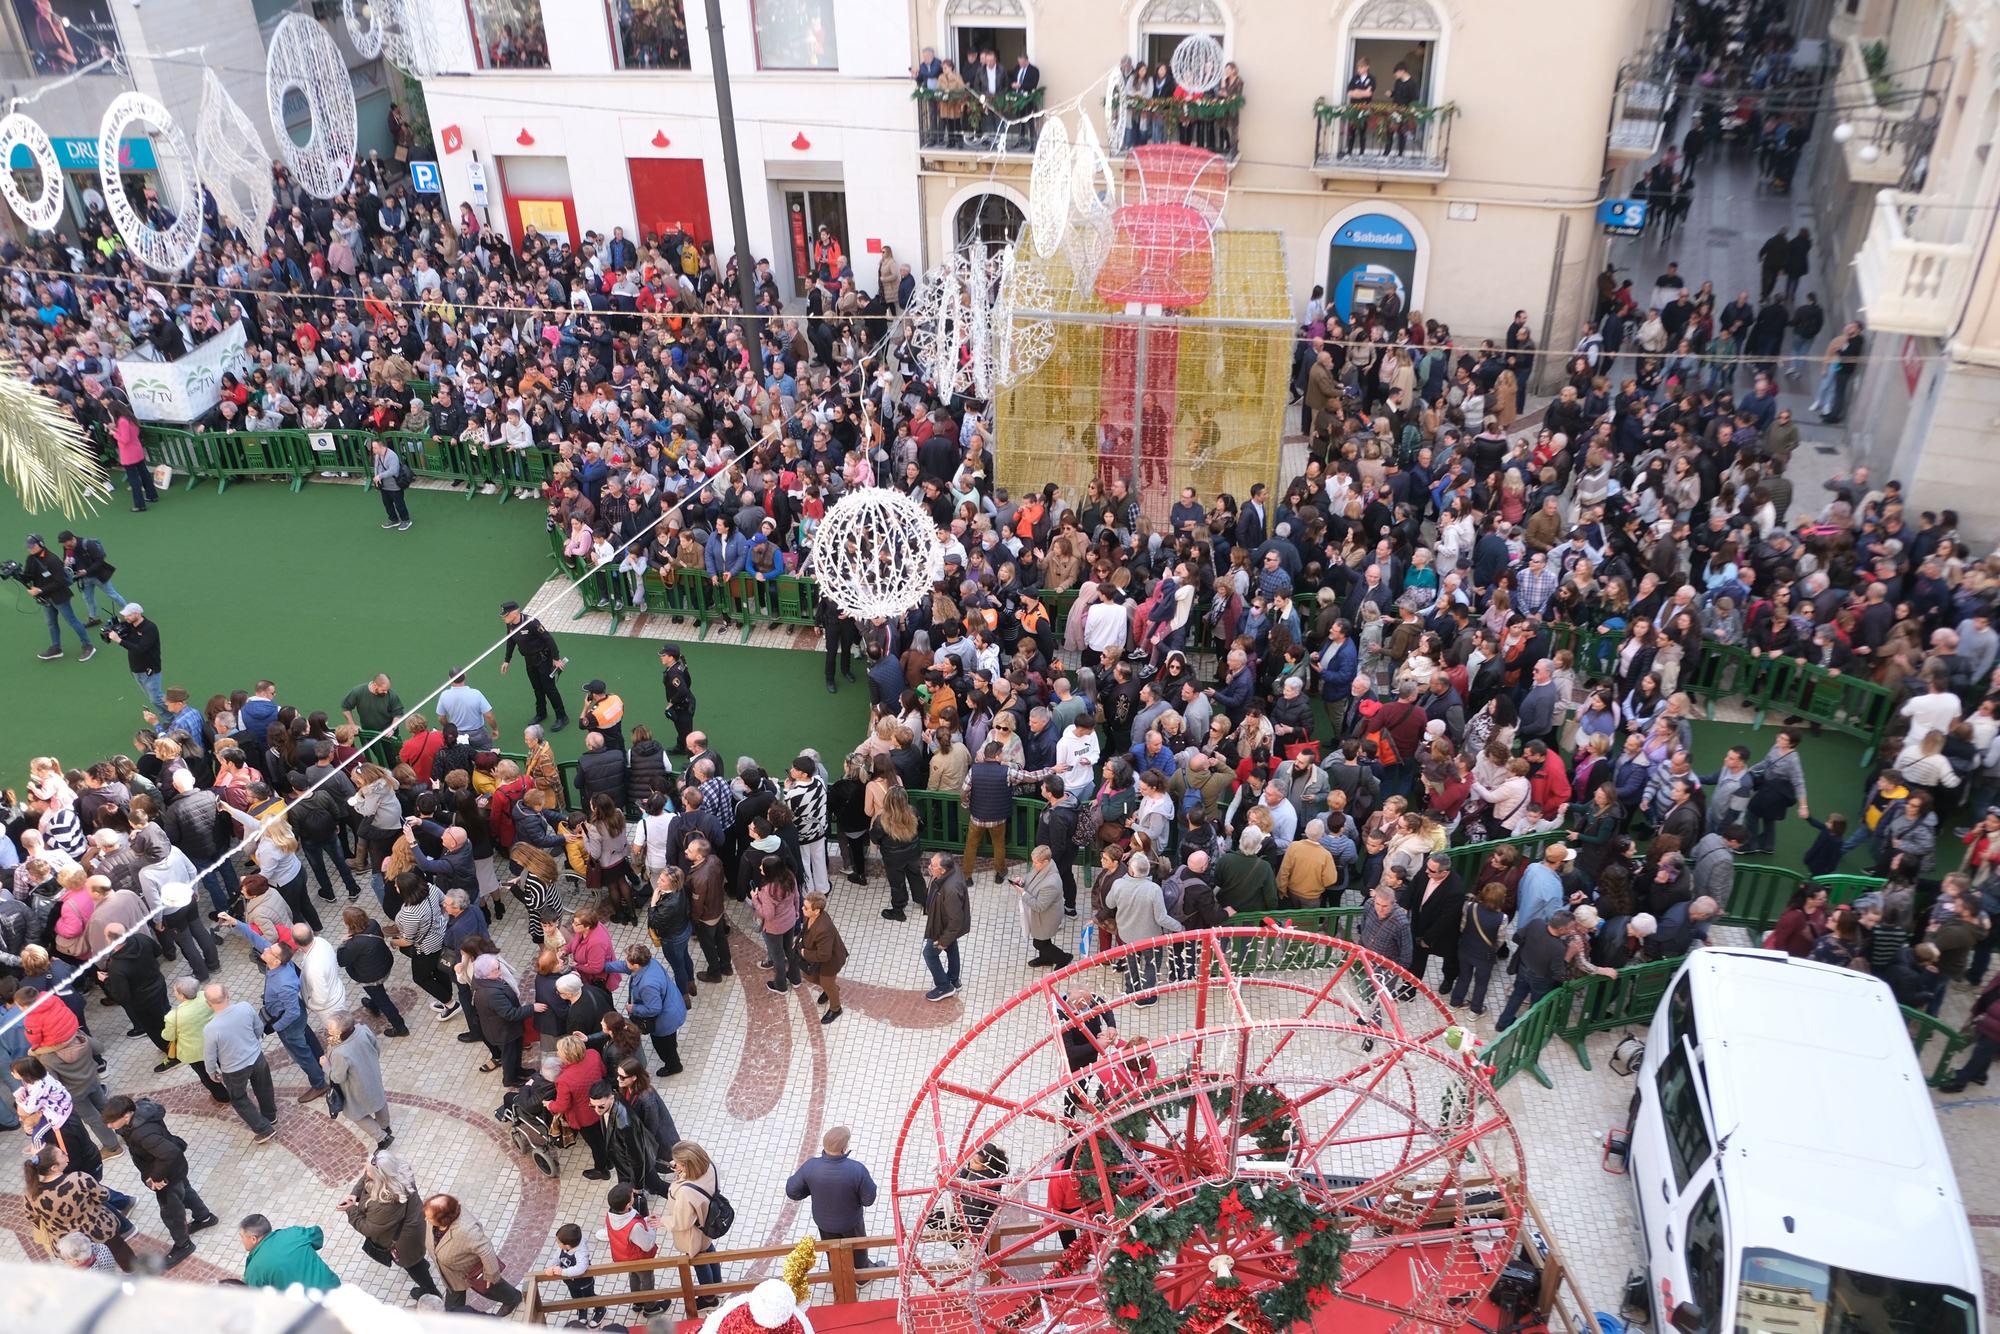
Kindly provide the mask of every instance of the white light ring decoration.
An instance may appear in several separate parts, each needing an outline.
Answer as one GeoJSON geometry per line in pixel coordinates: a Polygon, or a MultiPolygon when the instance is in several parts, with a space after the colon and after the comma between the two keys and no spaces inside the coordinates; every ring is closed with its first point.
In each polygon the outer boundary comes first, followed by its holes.
{"type": "Polygon", "coordinates": [[[359,23],[356,11],[356,0],[342,0],[342,13],[350,43],[363,59],[373,59],[382,53],[386,31],[390,25],[384,14],[385,9],[399,5],[399,0],[370,0],[370,22],[365,28],[359,23]]]}
{"type": "Polygon", "coordinates": [[[988,256],[976,250],[965,257],[968,341],[970,350],[969,372],[973,393],[980,399],[990,398],[998,382],[998,368],[993,324],[994,306],[994,287],[1000,277],[1001,257],[997,254],[988,256]]]}
{"type": "Polygon", "coordinates": [[[204,97],[196,132],[195,157],[197,173],[216,204],[218,215],[253,247],[260,245],[274,205],[273,161],[253,123],[211,70],[204,70],[204,97]]]}
{"type": "Polygon", "coordinates": [[[960,356],[966,334],[960,268],[956,256],[928,271],[909,309],[911,350],[922,372],[941,396],[963,393],[969,385],[969,373],[960,356]]]}
{"type": "Polygon", "coordinates": [[[1170,57],[1170,68],[1178,87],[1197,95],[1207,94],[1218,86],[1223,76],[1225,62],[1222,47],[1211,37],[1200,33],[1183,38],[1170,57]]]}
{"type": "Polygon", "coordinates": [[[942,573],[942,554],[933,517],[918,501],[902,492],[885,488],[860,488],[842,497],[825,515],[813,538],[809,561],[820,593],[857,621],[898,616],[918,604],[942,573]]]}
{"type": "Polygon", "coordinates": [[[1072,146],[1071,162],[1070,203],[1072,216],[1109,211],[1116,206],[1119,196],[1117,180],[1105,151],[1088,117],[1080,119],[1076,138],[1072,146]]]}
{"type": "Polygon", "coordinates": [[[301,186],[317,198],[332,198],[346,188],[354,168],[357,116],[352,80],[339,49],[320,25],[301,14],[289,13],[275,27],[269,43],[266,88],[270,122],[282,157],[301,186]],[[295,88],[303,94],[309,111],[310,138],[302,145],[295,142],[285,124],[284,95],[295,88]]]}
{"type": "Polygon", "coordinates": [[[1106,137],[1114,151],[1123,151],[1131,125],[1131,109],[1125,95],[1122,69],[1114,64],[1106,77],[1102,106],[1106,137]]]}
{"type": "MultiPolygon", "coordinates": [[[[98,148],[100,182],[110,215],[129,252],[142,263],[158,272],[173,273],[187,267],[199,243],[203,219],[202,191],[186,136],[160,101],[144,94],[126,91],[113,100],[101,123],[98,148]],[[164,230],[154,228],[138,215],[125,191],[119,161],[121,143],[129,126],[142,121],[152,125],[165,150],[158,153],[163,173],[171,162],[177,188],[170,195],[178,200],[178,212],[172,225],[164,230]]],[[[163,201],[170,193],[162,190],[163,201]]]]}
{"type": "Polygon", "coordinates": [[[12,113],[0,119],[0,195],[23,223],[35,231],[49,231],[60,221],[63,202],[62,168],[49,138],[36,121],[23,113],[12,113]],[[9,165],[15,145],[26,146],[41,175],[40,194],[31,201],[21,192],[9,165]]]}
{"type": "Polygon", "coordinates": [[[1045,259],[1054,255],[1069,218],[1070,210],[1072,148],[1067,127],[1061,119],[1052,116],[1045,119],[1036,146],[1031,169],[1029,215],[1036,252],[1045,259]]]}
{"type": "Polygon", "coordinates": [[[1064,251],[1078,289],[1086,293],[1092,292],[1097,274],[1108,257],[1114,241],[1115,230],[1110,210],[1101,213],[1079,216],[1064,235],[1064,251]]]}
{"type": "Polygon", "coordinates": [[[999,387],[1008,387],[1037,372],[1054,352],[1056,331],[1053,321],[1043,316],[1023,316],[1021,310],[1050,310],[1053,299],[1048,262],[1038,262],[1010,247],[999,257],[1000,285],[989,317],[993,328],[995,377],[999,387]]]}

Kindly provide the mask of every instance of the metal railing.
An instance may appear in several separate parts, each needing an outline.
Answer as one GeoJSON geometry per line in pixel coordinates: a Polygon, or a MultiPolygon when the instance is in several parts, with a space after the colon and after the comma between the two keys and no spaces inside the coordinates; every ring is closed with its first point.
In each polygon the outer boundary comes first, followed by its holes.
{"type": "Polygon", "coordinates": [[[1322,102],[1314,107],[1315,134],[1314,165],[1317,170],[1394,176],[1401,174],[1435,176],[1448,172],[1451,125],[1456,115],[1455,104],[1405,107],[1385,104],[1361,109],[1322,102]]]}

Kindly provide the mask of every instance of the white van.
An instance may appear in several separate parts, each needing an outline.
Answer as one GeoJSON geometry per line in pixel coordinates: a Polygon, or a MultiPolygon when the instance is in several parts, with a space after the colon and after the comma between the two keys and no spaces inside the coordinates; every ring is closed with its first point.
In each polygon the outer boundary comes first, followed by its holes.
{"type": "Polygon", "coordinates": [[[1693,953],[1675,977],[1653,1018],[1634,1101],[1629,1166],[1645,1238],[1655,1330],[1700,1334],[1972,1334],[1984,1328],[1981,1269],[1949,1157],[1898,1005],[1884,982],[1864,974],[1756,949],[1704,948],[1693,953]]]}

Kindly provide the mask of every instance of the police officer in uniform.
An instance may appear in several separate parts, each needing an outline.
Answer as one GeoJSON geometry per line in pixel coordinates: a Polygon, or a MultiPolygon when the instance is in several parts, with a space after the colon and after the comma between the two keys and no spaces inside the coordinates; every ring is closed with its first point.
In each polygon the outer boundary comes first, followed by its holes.
{"type": "Polygon", "coordinates": [[[663,643],[659,651],[662,667],[662,683],[666,701],[665,714],[675,727],[678,736],[670,750],[678,754],[691,754],[686,739],[693,726],[696,702],[692,689],[691,676],[685,662],[683,650],[677,643],[663,643]]]}
{"type": "Polygon", "coordinates": [[[837,693],[835,678],[836,658],[846,681],[854,683],[853,656],[860,636],[855,622],[830,598],[822,596],[818,600],[813,617],[823,632],[825,651],[825,682],[828,693],[837,693]]]}
{"type": "Polygon", "coordinates": [[[602,734],[606,749],[623,751],[626,747],[622,729],[623,703],[622,698],[611,692],[602,680],[593,680],[585,685],[585,700],[580,721],[586,733],[595,732],[602,734]]]}
{"type": "Polygon", "coordinates": [[[502,606],[503,621],[510,629],[500,670],[502,676],[507,673],[517,647],[521,651],[534,694],[536,710],[532,723],[543,724],[551,710],[556,718],[549,730],[557,733],[568,726],[567,710],[556,688],[556,677],[568,663],[561,657],[554,638],[537,618],[525,617],[517,602],[507,601],[502,606]]]}

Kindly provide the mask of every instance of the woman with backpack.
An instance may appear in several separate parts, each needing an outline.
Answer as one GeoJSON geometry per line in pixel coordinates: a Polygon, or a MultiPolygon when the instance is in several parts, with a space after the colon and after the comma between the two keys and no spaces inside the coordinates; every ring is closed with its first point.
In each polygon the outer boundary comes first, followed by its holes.
{"type": "MultiPolygon", "coordinates": [[[[694,1257],[714,1250],[714,1238],[725,1234],[733,1218],[733,1209],[720,1193],[718,1175],[708,1154],[695,1142],[684,1139],[671,1148],[672,1183],[668,1192],[668,1226],[676,1252],[694,1257]]],[[[712,1262],[694,1265],[696,1282],[703,1285],[720,1283],[720,1266],[712,1262]]],[[[697,1300],[697,1311],[719,1305],[719,1297],[707,1296],[697,1300]]]]}

